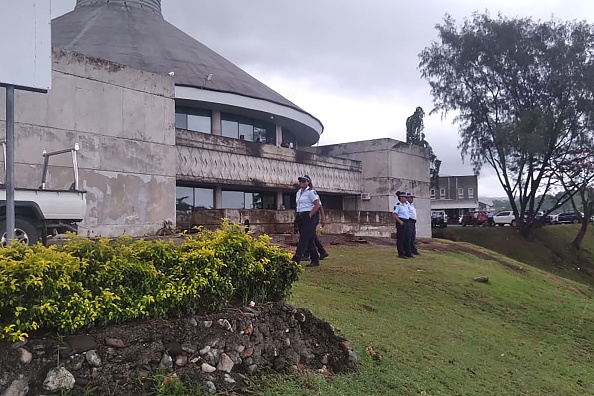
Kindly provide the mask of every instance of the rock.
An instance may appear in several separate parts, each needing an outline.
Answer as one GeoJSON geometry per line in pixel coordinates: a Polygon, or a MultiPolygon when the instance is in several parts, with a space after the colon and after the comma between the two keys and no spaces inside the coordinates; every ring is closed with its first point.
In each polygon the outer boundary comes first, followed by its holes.
{"type": "Polygon", "coordinates": [[[205,355],[210,351],[211,347],[208,345],[206,346],[199,351],[200,356],[201,355],[205,355]]]}
{"type": "Polygon", "coordinates": [[[182,348],[180,344],[174,341],[166,341],[168,342],[164,342],[164,348],[170,356],[176,356],[181,355],[182,351],[182,348]]]}
{"type": "Polygon", "coordinates": [[[251,374],[257,373],[256,372],[258,368],[256,364],[252,364],[248,366],[248,372],[251,374]]]}
{"type": "Polygon", "coordinates": [[[204,321],[203,324],[205,328],[210,328],[212,326],[213,322],[214,321],[207,320],[209,321],[204,321]]]}
{"type": "Polygon", "coordinates": [[[254,348],[252,347],[248,347],[244,349],[242,353],[241,352],[242,357],[248,357],[252,356],[254,352],[254,348]]]}
{"type": "Polygon", "coordinates": [[[71,349],[75,353],[82,353],[92,349],[95,349],[97,344],[94,337],[87,335],[79,335],[75,336],[69,336],[65,337],[64,341],[71,349]]]}
{"type": "Polygon", "coordinates": [[[225,374],[224,378],[224,382],[225,382],[229,384],[235,384],[236,382],[229,374],[225,374]]]}
{"type": "Polygon", "coordinates": [[[163,353],[159,366],[161,368],[171,369],[173,366],[173,361],[170,355],[166,353],[163,353]]]}
{"type": "Polygon", "coordinates": [[[306,316],[301,312],[299,312],[294,315],[294,316],[297,321],[302,322],[302,323],[306,321],[306,316]]]}
{"type": "Polygon", "coordinates": [[[178,355],[175,361],[175,365],[179,367],[182,367],[187,365],[188,361],[188,357],[184,355],[178,355]]]}
{"type": "Polygon", "coordinates": [[[196,352],[196,348],[192,345],[186,344],[182,344],[181,348],[183,352],[185,352],[189,354],[193,354],[196,352]]]}
{"type": "Polygon", "coordinates": [[[112,338],[106,337],[104,342],[105,342],[106,345],[109,346],[117,348],[124,348],[125,346],[124,342],[120,339],[116,338],[112,338]]]}
{"type": "Polygon", "coordinates": [[[273,361],[273,369],[278,372],[280,372],[284,370],[286,366],[286,359],[280,356],[277,356],[273,361]]]}
{"type": "Polygon", "coordinates": [[[489,278],[484,276],[478,276],[480,277],[475,277],[474,280],[476,282],[488,283],[489,282],[489,278]]]}
{"type": "Polygon", "coordinates": [[[99,367],[103,364],[101,358],[96,350],[91,350],[86,353],[86,360],[91,367],[99,367]]]}
{"type": "Polygon", "coordinates": [[[32,357],[33,357],[32,353],[27,350],[26,349],[21,347],[21,348],[18,349],[19,355],[19,359],[22,364],[28,364],[32,361],[32,357]]]}
{"type": "Polygon", "coordinates": [[[51,392],[62,391],[69,391],[73,389],[75,384],[75,378],[68,370],[63,367],[57,368],[52,368],[48,373],[43,383],[43,388],[47,391],[51,392]]]}
{"type": "Polygon", "coordinates": [[[10,385],[2,394],[2,396],[26,396],[29,390],[29,386],[28,382],[22,379],[18,379],[13,381],[10,385]]]}
{"type": "Polygon", "coordinates": [[[206,393],[211,394],[215,394],[216,392],[216,388],[215,384],[211,381],[204,381],[202,387],[203,389],[206,393]]]}
{"type": "Polygon", "coordinates": [[[222,353],[220,356],[218,366],[217,364],[217,369],[221,371],[226,372],[228,373],[232,371],[234,364],[233,360],[225,353],[222,353]]]}
{"type": "Polygon", "coordinates": [[[75,371],[81,369],[83,364],[86,358],[82,355],[78,354],[69,358],[67,362],[67,369],[69,369],[75,371]]]}
{"type": "Polygon", "coordinates": [[[228,331],[232,331],[232,326],[228,320],[226,319],[219,319],[217,322],[221,327],[228,331]]]}
{"type": "Polygon", "coordinates": [[[207,363],[202,363],[201,368],[202,371],[206,373],[211,373],[217,370],[216,369],[216,368],[207,363]]]}
{"type": "Polygon", "coordinates": [[[189,324],[193,327],[197,327],[198,325],[198,324],[195,318],[190,318],[188,322],[189,322],[189,324]]]}

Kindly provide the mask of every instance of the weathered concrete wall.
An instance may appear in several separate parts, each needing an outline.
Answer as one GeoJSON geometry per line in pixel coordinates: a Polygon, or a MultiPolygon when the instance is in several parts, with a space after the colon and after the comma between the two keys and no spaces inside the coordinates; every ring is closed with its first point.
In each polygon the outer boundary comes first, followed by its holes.
{"type": "Polygon", "coordinates": [[[422,237],[431,237],[430,214],[430,205],[429,154],[426,149],[391,139],[377,139],[365,141],[339,144],[319,147],[317,152],[322,155],[341,157],[360,161],[362,165],[361,176],[361,192],[370,194],[371,199],[363,202],[360,198],[350,199],[345,199],[345,209],[363,211],[385,211],[390,212],[397,201],[395,191],[410,191],[416,195],[415,204],[418,216],[417,234],[422,237]]]}
{"type": "MultiPolygon", "coordinates": [[[[214,210],[198,210],[186,212],[177,211],[177,226],[185,229],[189,229],[196,225],[202,226],[208,229],[214,229],[219,227],[223,218],[243,225],[245,220],[249,220],[251,230],[271,234],[293,234],[294,211],[288,210],[283,211],[267,210],[216,209],[214,210]]],[[[330,234],[338,234],[349,233],[359,236],[366,236],[389,237],[395,230],[394,220],[387,211],[376,212],[364,211],[354,211],[326,210],[326,224],[323,232],[330,234]]]]}
{"type": "MultiPolygon", "coordinates": [[[[87,190],[87,215],[79,227],[84,235],[119,235],[123,233],[137,235],[153,232],[167,219],[175,220],[175,186],[176,182],[174,113],[174,84],[170,78],[136,70],[112,63],[61,50],[53,50],[52,90],[47,94],[17,91],[15,96],[15,181],[17,187],[37,188],[40,184],[43,159],[42,150],[52,151],[73,146],[77,141],[80,145],[78,160],[80,171],[80,189],[87,190]]],[[[68,188],[73,180],[70,154],[51,158],[48,188],[68,188]]],[[[5,93],[0,90],[0,119],[5,120],[5,93]]],[[[0,124],[0,133],[5,134],[5,122],[0,124]]]]}
{"type": "Polygon", "coordinates": [[[178,163],[177,173],[179,180],[191,181],[221,185],[275,188],[295,190],[298,176],[309,174],[315,182],[315,188],[325,193],[360,194],[361,163],[356,160],[327,157],[304,151],[300,151],[271,145],[226,138],[221,136],[177,130],[176,136],[178,163]]]}

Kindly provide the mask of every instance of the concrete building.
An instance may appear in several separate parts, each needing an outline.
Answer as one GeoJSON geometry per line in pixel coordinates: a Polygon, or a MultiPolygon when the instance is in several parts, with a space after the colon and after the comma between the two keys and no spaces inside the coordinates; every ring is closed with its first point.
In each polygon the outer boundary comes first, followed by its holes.
{"type": "Polygon", "coordinates": [[[479,209],[478,192],[478,179],[476,175],[469,175],[465,176],[440,176],[438,185],[430,188],[431,210],[445,210],[448,216],[449,222],[457,223],[457,219],[465,213],[474,210],[479,209]]]}
{"type": "MultiPolygon", "coordinates": [[[[36,188],[41,174],[42,150],[56,150],[80,143],[79,162],[81,186],[88,191],[88,213],[80,228],[90,235],[145,234],[155,232],[167,219],[183,227],[218,224],[222,216],[241,223],[246,218],[258,229],[269,232],[283,232],[292,222],[297,176],[308,173],[321,196],[330,221],[328,232],[350,232],[363,235],[387,235],[394,230],[390,214],[396,190],[412,190],[419,198],[419,236],[430,236],[429,203],[429,159],[426,150],[389,139],[313,147],[324,128],[319,120],[166,21],[162,16],[160,0],[78,0],[74,10],[52,21],[53,66],[51,91],[47,94],[16,91],[15,133],[16,137],[15,172],[17,187],[36,188]]],[[[68,158],[51,164],[49,184],[56,188],[67,188],[71,180],[68,158]]],[[[5,120],[4,90],[0,90],[0,119],[5,120]]]]}

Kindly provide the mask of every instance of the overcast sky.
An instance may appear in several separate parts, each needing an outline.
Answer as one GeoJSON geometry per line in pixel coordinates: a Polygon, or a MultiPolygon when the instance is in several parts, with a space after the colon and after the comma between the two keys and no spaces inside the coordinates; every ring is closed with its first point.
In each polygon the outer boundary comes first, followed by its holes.
{"type": "MultiPolygon", "coordinates": [[[[591,0],[440,0],[409,1],[398,0],[240,0],[162,0],[163,13],[166,20],[231,61],[323,122],[325,128],[319,145],[387,137],[405,141],[405,121],[419,105],[428,113],[433,107],[429,84],[420,77],[418,54],[438,38],[435,25],[448,13],[460,23],[474,12],[488,10],[493,17],[499,12],[508,17],[530,17],[537,19],[586,20],[594,23],[594,7],[591,0]]],[[[437,156],[443,161],[440,174],[445,175],[473,174],[468,160],[463,163],[457,148],[459,137],[456,125],[437,114],[425,117],[425,133],[437,156]]],[[[495,197],[504,195],[494,172],[486,165],[479,178],[479,197],[495,197]]],[[[75,0],[52,0],[52,18],[74,10],[75,0]]]]}

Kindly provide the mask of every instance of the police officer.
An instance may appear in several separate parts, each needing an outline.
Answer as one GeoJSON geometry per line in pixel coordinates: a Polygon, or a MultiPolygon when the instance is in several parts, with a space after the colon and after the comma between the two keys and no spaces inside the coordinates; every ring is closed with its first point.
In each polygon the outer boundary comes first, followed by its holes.
{"type": "Polygon", "coordinates": [[[305,251],[309,249],[311,262],[308,266],[311,267],[319,266],[319,255],[315,245],[314,237],[317,224],[319,220],[319,210],[321,206],[317,194],[310,188],[311,180],[307,174],[298,178],[300,188],[297,192],[296,197],[296,221],[299,231],[299,240],[296,251],[292,260],[298,263],[304,258],[305,251]]]}
{"type": "Polygon", "coordinates": [[[414,255],[419,255],[416,244],[416,230],[417,214],[416,209],[414,205],[414,200],[415,196],[411,193],[407,191],[406,195],[409,206],[408,205],[409,210],[410,232],[410,237],[411,253],[414,255]]]}
{"type": "Polygon", "coordinates": [[[406,194],[405,192],[397,191],[396,194],[398,198],[398,202],[394,207],[392,215],[396,222],[397,236],[397,245],[398,257],[405,259],[414,257],[411,252],[410,239],[410,224],[409,220],[410,216],[406,194]]]}

